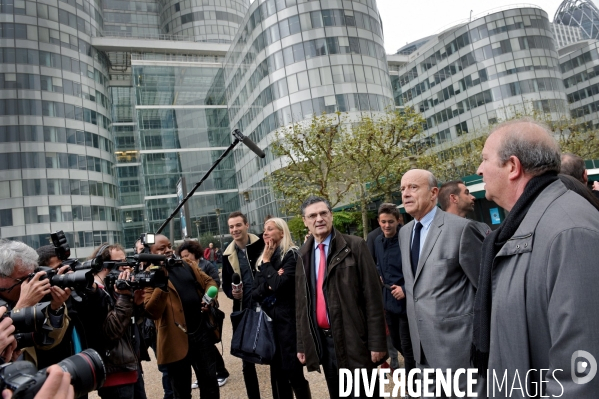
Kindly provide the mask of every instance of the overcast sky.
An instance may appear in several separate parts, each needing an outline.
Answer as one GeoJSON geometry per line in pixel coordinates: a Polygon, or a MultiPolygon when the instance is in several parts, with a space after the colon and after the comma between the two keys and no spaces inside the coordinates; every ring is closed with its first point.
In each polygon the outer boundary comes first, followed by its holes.
{"type": "MultiPolygon", "coordinates": [[[[472,9],[474,17],[479,14],[485,15],[489,11],[496,8],[516,4],[516,0],[460,0],[456,1],[442,0],[377,0],[378,8],[383,20],[385,47],[387,53],[392,54],[407,43],[437,33],[450,27],[463,20],[468,19],[472,9]]],[[[545,10],[548,14],[551,22],[553,17],[562,0],[537,0],[530,2],[545,10]]]]}

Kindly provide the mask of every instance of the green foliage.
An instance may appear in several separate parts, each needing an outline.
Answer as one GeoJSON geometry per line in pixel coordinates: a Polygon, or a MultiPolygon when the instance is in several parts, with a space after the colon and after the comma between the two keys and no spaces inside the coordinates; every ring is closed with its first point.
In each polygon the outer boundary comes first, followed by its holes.
{"type": "MultiPolygon", "coordinates": [[[[213,233],[203,233],[199,238],[199,242],[202,247],[202,249],[204,249],[208,247],[209,243],[213,243],[215,247],[219,247],[220,246],[220,242],[218,236],[213,233]]],[[[224,248],[220,250],[224,251],[224,248]]]]}
{"type": "Polygon", "coordinates": [[[288,226],[292,235],[293,240],[297,245],[301,245],[303,243],[305,235],[308,233],[308,229],[304,226],[303,220],[301,216],[297,216],[287,221],[288,226]]]}

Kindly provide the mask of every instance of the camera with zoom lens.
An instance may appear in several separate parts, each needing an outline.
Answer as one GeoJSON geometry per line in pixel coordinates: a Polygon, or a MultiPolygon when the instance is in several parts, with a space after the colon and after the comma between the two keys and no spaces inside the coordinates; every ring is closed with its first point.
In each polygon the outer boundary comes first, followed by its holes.
{"type": "MultiPolygon", "coordinates": [[[[42,345],[51,345],[55,341],[49,337],[49,333],[54,330],[46,322],[46,310],[51,302],[42,302],[30,307],[27,307],[6,312],[1,316],[0,320],[6,317],[11,318],[15,328],[14,335],[17,342],[17,349],[35,346],[35,344],[42,345]]],[[[0,300],[0,306],[6,306],[6,302],[0,300]]]]}
{"type": "Polygon", "coordinates": [[[165,289],[168,284],[168,277],[162,269],[157,267],[153,267],[143,271],[133,274],[134,280],[130,281],[119,279],[116,282],[116,288],[120,290],[128,290],[126,289],[135,290],[142,289],[148,287],[165,289]]]}
{"type": "Polygon", "coordinates": [[[94,277],[91,270],[78,270],[72,273],[58,274],[58,271],[49,267],[43,266],[39,266],[34,272],[29,275],[29,279],[33,278],[37,272],[45,271],[46,275],[40,277],[40,280],[49,279],[51,286],[56,286],[63,289],[66,288],[72,288],[77,291],[84,290],[91,290],[94,282],[94,277]]]}
{"type": "MultiPolygon", "coordinates": [[[[76,398],[83,396],[90,392],[102,387],[105,381],[106,375],[105,367],[101,357],[94,349],[87,349],[79,353],[67,358],[56,364],[71,375],[71,384],[74,388],[76,398]]],[[[26,361],[18,361],[0,365],[0,390],[9,389],[13,392],[12,399],[33,399],[46,381],[47,377],[46,369],[38,371],[33,363],[26,361]]]]}

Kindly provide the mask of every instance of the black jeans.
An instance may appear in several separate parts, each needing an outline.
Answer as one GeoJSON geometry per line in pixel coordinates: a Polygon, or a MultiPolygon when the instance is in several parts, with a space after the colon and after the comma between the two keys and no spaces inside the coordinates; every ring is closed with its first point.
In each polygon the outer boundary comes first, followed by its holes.
{"type": "Polygon", "coordinates": [[[198,384],[201,399],[219,399],[220,395],[216,375],[216,363],[213,352],[209,347],[214,347],[207,338],[202,343],[193,343],[189,342],[189,350],[187,356],[182,360],[172,363],[166,365],[169,381],[174,394],[174,398],[179,399],[191,399],[191,369],[193,368],[198,379],[198,384]]]}
{"type": "Polygon", "coordinates": [[[409,328],[408,319],[406,314],[395,314],[390,312],[386,312],[386,320],[389,331],[394,347],[401,353],[404,358],[406,376],[416,366],[413,353],[409,328]]]}
{"type": "Polygon", "coordinates": [[[261,399],[259,384],[255,364],[253,363],[242,360],[242,371],[246,388],[248,399],[261,399]]]}
{"type": "Polygon", "coordinates": [[[294,399],[293,393],[295,393],[295,399],[311,399],[310,387],[308,381],[304,378],[303,367],[298,361],[295,365],[282,364],[282,359],[278,353],[270,367],[271,387],[272,389],[273,399],[294,399]]]}
{"type": "MultiPolygon", "coordinates": [[[[334,346],[334,341],[332,337],[328,337],[319,329],[322,349],[321,364],[324,372],[327,385],[329,392],[330,399],[339,399],[339,371],[337,359],[334,346]]],[[[370,399],[375,398],[380,398],[379,393],[378,377],[376,380],[375,387],[373,392],[374,396],[367,396],[362,385],[359,393],[361,394],[357,396],[352,392],[350,398],[370,399]]]]}
{"type": "Polygon", "coordinates": [[[216,362],[216,370],[217,378],[228,378],[230,374],[229,373],[225,366],[224,360],[221,353],[216,345],[212,346],[216,362]]]}

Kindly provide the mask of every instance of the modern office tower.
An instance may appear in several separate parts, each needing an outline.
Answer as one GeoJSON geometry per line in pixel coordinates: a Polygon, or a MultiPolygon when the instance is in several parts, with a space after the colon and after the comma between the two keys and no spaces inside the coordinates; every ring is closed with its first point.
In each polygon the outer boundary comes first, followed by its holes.
{"type": "Polygon", "coordinates": [[[108,58],[91,45],[92,39],[103,27],[102,11],[98,2],[87,0],[75,0],[63,1],[50,0],[45,2],[23,1],[2,1],[0,8],[1,25],[0,34],[0,138],[2,142],[0,162],[0,234],[2,238],[19,239],[34,247],[49,243],[49,232],[63,229],[74,248],[73,256],[86,256],[94,246],[106,241],[120,241],[122,235],[118,218],[114,147],[110,130],[111,119],[108,83],[108,58]]]}
{"type": "Polygon", "coordinates": [[[552,23],[551,28],[554,35],[555,41],[556,46],[558,50],[562,48],[570,45],[582,40],[584,40],[582,36],[582,31],[579,27],[560,24],[558,23],[552,23]]]}
{"type": "Polygon", "coordinates": [[[266,150],[266,159],[257,159],[247,148],[240,148],[234,153],[238,187],[242,200],[242,210],[250,215],[251,222],[261,226],[266,216],[279,214],[273,195],[265,180],[265,174],[281,166],[268,149],[276,129],[296,121],[308,120],[315,114],[345,112],[351,117],[363,112],[383,111],[392,104],[392,94],[383,42],[382,24],[374,0],[336,1],[267,0],[253,2],[225,59],[225,83],[231,127],[236,127],[266,150]]]}
{"type": "Polygon", "coordinates": [[[591,129],[599,129],[599,51],[598,53],[599,42],[595,40],[587,40],[571,45],[560,50],[560,66],[571,115],[577,125],[591,129]]]}
{"type": "Polygon", "coordinates": [[[464,134],[479,131],[490,124],[527,112],[537,111],[547,115],[551,119],[558,119],[568,114],[568,107],[561,78],[557,53],[547,14],[539,8],[515,8],[490,14],[467,23],[446,30],[408,56],[408,62],[400,71],[399,81],[404,106],[412,106],[422,113],[426,120],[426,131],[431,145],[435,146],[448,141],[457,139],[464,134]]]}
{"type": "Polygon", "coordinates": [[[559,24],[573,26],[580,28],[583,39],[599,39],[599,10],[591,0],[564,0],[558,8],[554,17],[554,24],[559,24]]]}

